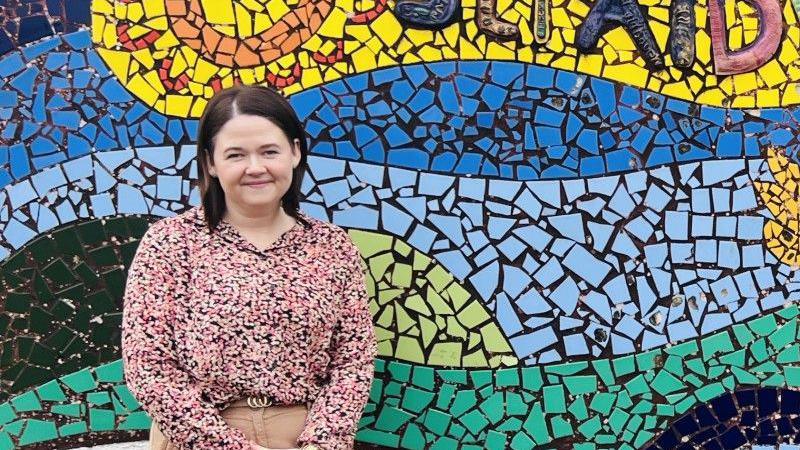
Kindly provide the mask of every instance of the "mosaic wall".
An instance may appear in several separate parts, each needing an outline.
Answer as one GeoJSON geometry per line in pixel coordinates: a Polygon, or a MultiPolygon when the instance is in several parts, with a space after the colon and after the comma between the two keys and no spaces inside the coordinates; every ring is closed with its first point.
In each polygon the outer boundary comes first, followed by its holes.
{"type": "Polygon", "coordinates": [[[152,422],[125,386],[120,355],[120,320],[126,273],[141,237],[152,222],[199,204],[195,142],[198,118],[214,92],[237,83],[268,84],[283,90],[307,125],[310,152],[302,210],[347,229],[367,262],[370,305],[379,342],[376,376],[356,437],[360,448],[449,449],[797,449],[800,442],[800,139],[800,1],[783,0],[251,0],[0,0],[0,448],[74,448],[143,441],[152,422]]]}

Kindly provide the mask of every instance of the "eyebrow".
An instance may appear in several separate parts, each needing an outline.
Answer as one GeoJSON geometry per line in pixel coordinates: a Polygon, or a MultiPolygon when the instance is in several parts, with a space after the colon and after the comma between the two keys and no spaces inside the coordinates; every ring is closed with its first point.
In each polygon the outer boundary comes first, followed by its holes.
{"type": "MultiPolygon", "coordinates": [[[[232,151],[243,151],[243,147],[233,146],[227,148],[223,150],[223,152],[232,151]]],[[[262,149],[270,147],[278,147],[280,146],[276,143],[267,143],[269,144],[264,144],[258,147],[258,149],[262,149]]]]}

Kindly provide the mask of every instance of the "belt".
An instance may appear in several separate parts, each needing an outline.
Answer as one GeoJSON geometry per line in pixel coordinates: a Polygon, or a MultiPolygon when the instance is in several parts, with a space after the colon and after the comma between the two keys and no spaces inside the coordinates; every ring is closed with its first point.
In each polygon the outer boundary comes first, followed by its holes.
{"type": "Polygon", "coordinates": [[[273,401],[273,399],[267,396],[249,396],[244,398],[239,399],[230,403],[227,407],[243,407],[248,406],[253,409],[264,408],[269,407],[274,405],[278,406],[277,402],[273,401]]]}

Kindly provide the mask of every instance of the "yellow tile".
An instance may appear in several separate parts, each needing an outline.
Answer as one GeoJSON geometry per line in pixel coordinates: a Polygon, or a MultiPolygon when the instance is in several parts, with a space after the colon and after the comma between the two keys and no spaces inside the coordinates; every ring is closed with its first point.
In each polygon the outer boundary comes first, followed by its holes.
{"type": "Polygon", "coordinates": [[[190,114],[193,101],[193,97],[186,95],[175,95],[171,94],[166,96],[166,106],[167,114],[179,117],[186,117],[190,114]]]}
{"type": "Polygon", "coordinates": [[[106,0],[98,0],[92,2],[91,7],[93,13],[97,13],[107,15],[112,15],[114,12],[114,6],[115,2],[106,0]]]}
{"type": "MultiPolygon", "coordinates": [[[[378,55],[378,67],[388,67],[397,66],[398,62],[394,59],[384,52],[383,52],[378,55]]],[[[452,52],[448,55],[446,55],[446,58],[455,59],[459,56],[453,51],[446,48],[442,52],[452,52]]]]}
{"type": "Polygon", "coordinates": [[[703,80],[696,76],[697,75],[692,75],[687,78],[687,80],[690,88],[692,92],[692,93],[696,94],[700,92],[702,90],[703,86],[703,80]]]}
{"type": "Polygon", "coordinates": [[[127,86],[130,91],[136,93],[137,96],[147,104],[153,106],[160,96],[158,92],[139,74],[135,74],[128,82],[127,86]]]}
{"type": "Polygon", "coordinates": [[[616,27],[604,35],[604,40],[610,43],[617,50],[628,50],[632,51],[636,49],[635,45],[627,31],[622,27],[616,27]]]}
{"type": "Polygon", "coordinates": [[[344,36],[345,24],[347,20],[347,17],[344,11],[337,7],[333,7],[328,16],[324,21],[317,32],[318,35],[323,37],[340,38],[344,36]]]}
{"type": "Polygon", "coordinates": [[[197,117],[201,116],[206,106],[207,102],[203,97],[196,98],[192,107],[191,114],[192,117],[197,117]]]}
{"type": "Polygon", "coordinates": [[[292,10],[286,4],[283,0],[270,0],[266,5],[267,11],[270,17],[274,22],[277,22],[292,10]]]}
{"type": "Polygon", "coordinates": [[[418,63],[423,62],[423,60],[417,56],[410,52],[402,55],[402,64],[414,64],[418,63]]]}
{"type": "Polygon", "coordinates": [[[321,85],[323,82],[321,71],[316,67],[312,68],[304,69],[301,81],[302,87],[306,89],[316,86],[321,85]]]}
{"type": "Polygon", "coordinates": [[[660,52],[667,47],[667,41],[670,31],[670,27],[663,23],[655,21],[651,21],[650,25],[657,42],[660,52]]]}
{"type": "Polygon", "coordinates": [[[614,64],[618,61],[619,57],[619,52],[615,51],[613,47],[609,45],[602,46],[602,54],[604,58],[606,65],[614,64]]]}
{"type": "Polygon", "coordinates": [[[375,55],[368,47],[363,47],[352,54],[352,60],[356,71],[361,72],[368,71],[376,68],[376,64],[375,55]]]}
{"type": "Polygon", "coordinates": [[[732,50],[737,50],[742,48],[743,44],[743,31],[741,25],[736,25],[729,30],[728,35],[728,47],[732,50]]]}
{"type": "Polygon", "coordinates": [[[641,67],[631,64],[617,64],[606,66],[603,71],[604,77],[638,87],[645,87],[648,79],[648,71],[641,67]]]}
{"type": "Polygon", "coordinates": [[[695,41],[696,55],[696,59],[703,63],[703,64],[707,64],[711,62],[711,41],[710,37],[706,34],[705,30],[700,29],[696,34],[695,41]]]}
{"type": "Polygon", "coordinates": [[[253,35],[253,21],[250,12],[239,2],[233,3],[236,20],[237,37],[249,37],[253,35]]]}
{"type": "Polygon", "coordinates": [[[253,33],[257,35],[265,31],[273,26],[273,22],[269,15],[259,12],[254,13],[254,18],[253,33]]]}
{"type": "Polygon", "coordinates": [[[486,56],[488,59],[499,60],[508,60],[513,59],[515,55],[514,51],[496,42],[493,41],[488,43],[487,47],[486,56]]]}
{"type": "Polygon", "coordinates": [[[551,53],[547,52],[548,53],[539,53],[535,55],[535,63],[540,65],[549,66],[555,55],[551,53]]]}
{"type": "Polygon", "coordinates": [[[673,97],[682,98],[686,97],[686,93],[690,90],[686,82],[687,81],[676,81],[678,82],[666,83],[661,90],[662,94],[673,97]]]}
{"type": "Polygon", "coordinates": [[[115,48],[118,42],[117,37],[116,27],[109,23],[103,28],[103,36],[102,43],[105,48],[115,48]]]}
{"type": "Polygon", "coordinates": [[[741,95],[743,96],[738,96],[733,99],[731,106],[734,108],[750,108],[756,106],[755,101],[755,97],[747,95],[741,95]]]}
{"type": "Polygon", "coordinates": [[[131,60],[131,56],[129,52],[109,50],[104,48],[97,48],[98,53],[108,65],[113,72],[119,76],[120,80],[124,85],[128,83],[127,75],[128,73],[128,68],[131,60]]]}
{"type": "Polygon", "coordinates": [[[756,96],[757,106],[761,108],[765,108],[774,107],[780,106],[780,98],[779,91],[770,89],[771,90],[761,90],[757,91],[756,96]]]}
{"type": "Polygon", "coordinates": [[[449,46],[455,49],[458,46],[460,29],[457,23],[455,23],[442,30],[444,36],[449,46]]]}
{"type": "Polygon", "coordinates": [[[716,75],[710,74],[708,74],[705,78],[705,86],[708,88],[713,87],[717,85],[717,79],[716,75]]]}
{"type": "Polygon", "coordinates": [[[113,11],[114,17],[115,17],[121,20],[127,20],[127,4],[119,2],[114,3],[114,13],[113,11]]]}
{"type": "Polygon", "coordinates": [[[504,12],[511,7],[514,1],[515,0],[496,0],[496,6],[495,10],[498,15],[502,14],[504,12]]]}
{"type": "Polygon", "coordinates": [[[159,31],[164,31],[169,28],[168,19],[163,16],[161,17],[157,17],[146,21],[142,23],[144,27],[159,31]]]}
{"type": "Polygon", "coordinates": [[[787,78],[782,67],[780,65],[776,60],[772,59],[763,66],[757,69],[761,79],[765,82],[768,87],[774,87],[787,81],[787,78]]]}
{"type": "MultiPolygon", "coordinates": [[[[649,8],[648,9],[648,14],[655,19],[664,23],[664,24],[668,24],[670,21],[670,13],[668,8],[654,6],[649,8]]],[[[657,40],[659,37],[656,33],[657,40]]]]}
{"type": "Polygon", "coordinates": [[[796,61],[800,56],[796,48],[786,42],[780,48],[778,59],[782,65],[789,65],[796,61]]]}
{"type": "Polygon", "coordinates": [[[800,84],[796,83],[788,83],[783,91],[782,104],[784,106],[800,104],[800,84]]]}
{"type": "Polygon", "coordinates": [[[205,20],[212,24],[231,25],[235,24],[235,17],[233,3],[231,0],[200,0],[204,14],[205,20]]]}
{"type": "Polygon", "coordinates": [[[196,52],[187,46],[180,46],[180,50],[183,56],[187,62],[190,66],[195,66],[198,56],[196,52]]]}
{"type": "Polygon", "coordinates": [[[414,46],[419,47],[427,43],[433,42],[434,38],[433,32],[429,30],[413,29],[407,29],[405,35],[411,42],[414,46]]]}
{"type": "Polygon", "coordinates": [[[745,30],[743,33],[743,42],[745,46],[750,44],[753,43],[758,36],[758,30],[756,29],[754,30],[745,30]]]}
{"type": "Polygon", "coordinates": [[[630,51],[619,51],[618,54],[618,58],[620,63],[629,63],[633,61],[634,61],[634,53],[630,51]]]}
{"type": "Polygon", "coordinates": [[[701,5],[695,5],[695,19],[697,30],[705,30],[708,18],[708,11],[706,7],[701,5]]]}
{"type": "MultiPolygon", "coordinates": [[[[132,56],[143,66],[149,70],[152,70],[155,66],[155,61],[152,56],[152,53],[149,48],[144,48],[144,49],[128,53],[132,56]]],[[[185,61],[181,54],[180,61],[185,61]]]]}
{"type": "MultiPolygon", "coordinates": [[[[199,96],[203,96],[206,86],[204,85],[190,80],[188,84],[189,89],[192,95],[196,97],[199,96]]],[[[209,95],[209,96],[213,95],[213,90],[209,95]]],[[[207,88],[211,89],[210,86],[207,88]]]]}
{"type": "Polygon", "coordinates": [[[156,71],[149,71],[143,74],[143,78],[149,83],[158,94],[162,95],[166,94],[166,90],[163,85],[163,84],[156,71]]]}
{"type": "Polygon", "coordinates": [[[154,48],[160,50],[168,49],[174,47],[179,46],[180,42],[176,38],[171,30],[168,30],[163,32],[161,36],[154,42],[154,48]]]}
{"type": "MultiPolygon", "coordinates": [[[[515,2],[514,4],[514,8],[522,17],[519,19],[527,18],[531,17],[532,12],[532,8],[520,2],[515,2]]],[[[525,20],[526,24],[527,26],[527,20],[526,22],[525,20]]]]}
{"type": "Polygon", "coordinates": [[[199,83],[207,83],[212,76],[216,75],[218,71],[218,67],[202,58],[198,58],[196,62],[194,68],[194,73],[193,80],[199,83]]]}
{"type": "Polygon", "coordinates": [[[556,53],[563,53],[565,46],[559,29],[552,30],[550,39],[546,45],[547,49],[556,53]]]}
{"type": "Polygon", "coordinates": [[[730,96],[734,93],[733,80],[733,76],[726,76],[721,79],[718,86],[726,96],[730,96]]]}
{"type": "MultiPolygon", "coordinates": [[[[551,10],[551,16],[552,26],[556,28],[568,28],[572,26],[569,16],[564,8],[555,8],[551,10]]],[[[579,1],[574,3],[580,3],[579,1]]]]}
{"type": "Polygon", "coordinates": [[[387,46],[391,46],[395,44],[400,37],[404,29],[395,16],[388,11],[386,11],[376,18],[371,25],[374,30],[380,30],[377,35],[387,46]]]}
{"type": "Polygon", "coordinates": [[[600,76],[602,68],[603,58],[601,55],[593,54],[585,54],[587,55],[582,55],[577,58],[577,69],[579,72],[589,74],[589,75],[600,76]]]}
{"type": "Polygon", "coordinates": [[[649,81],[648,82],[647,89],[652,91],[655,92],[661,92],[663,84],[663,82],[655,77],[651,77],[649,81]]]}
{"type": "Polygon", "coordinates": [[[262,12],[266,9],[263,3],[257,0],[239,0],[241,4],[251,11],[258,12],[262,12]]]}
{"type": "Polygon", "coordinates": [[[530,46],[524,46],[518,50],[517,55],[517,60],[524,63],[533,63],[534,59],[534,52],[530,46]]]}
{"type": "Polygon", "coordinates": [[[796,27],[792,27],[788,29],[786,34],[796,48],[800,43],[800,28],[796,27]]]}
{"type": "Polygon", "coordinates": [[[576,64],[576,58],[571,56],[564,55],[552,61],[550,65],[555,68],[572,71],[575,70],[576,64]]]}
{"type": "Polygon", "coordinates": [[[96,44],[101,43],[103,39],[103,31],[107,24],[107,22],[104,16],[99,14],[92,14],[92,21],[91,32],[92,42],[96,44]]]}
{"type": "Polygon", "coordinates": [[[139,22],[144,16],[144,10],[141,3],[134,3],[136,2],[128,4],[127,15],[128,20],[135,22],[139,22]]]}
{"type": "Polygon", "coordinates": [[[758,86],[756,75],[754,72],[747,72],[741,74],[733,75],[734,92],[737,94],[746,93],[755,90],[758,86]]]}
{"type": "Polygon", "coordinates": [[[244,84],[248,85],[252,85],[257,84],[257,80],[255,76],[255,72],[253,70],[245,68],[240,68],[235,71],[244,84]]]}
{"type": "Polygon", "coordinates": [[[383,50],[384,46],[381,40],[376,36],[374,36],[366,42],[366,46],[375,54],[377,55],[379,53],[383,50]]]}
{"type": "Polygon", "coordinates": [[[152,30],[146,27],[138,25],[139,24],[135,24],[128,28],[127,33],[130,38],[135,40],[140,38],[151,32],[152,30]]]}
{"type": "Polygon", "coordinates": [[[424,45],[418,50],[417,55],[422,61],[439,61],[442,59],[442,55],[441,50],[435,47],[428,45],[424,45]]]}
{"type": "Polygon", "coordinates": [[[471,59],[469,60],[479,59],[482,57],[482,53],[473,45],[474,44],[463,37],[459,39],[459,44],[458,49],[459,53],[463,59],[471,59]]]}

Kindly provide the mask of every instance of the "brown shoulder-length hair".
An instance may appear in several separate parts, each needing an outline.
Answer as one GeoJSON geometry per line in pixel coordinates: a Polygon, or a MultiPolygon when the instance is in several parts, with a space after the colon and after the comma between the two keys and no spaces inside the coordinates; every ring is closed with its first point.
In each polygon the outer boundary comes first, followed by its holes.
{"type": "Polygon", "coordinates": [[[302,224],[308,226],[299,213],[302,179],[306,171],[308,150],[305,130],[292,107],[283,95],[269,87],[252,85],[237,85],[220,91],[214,95],[207,105],[199,121],[197,152],[200,167],[199,176],[202,204],[204,208],[205,219],[211,231],[215,230],[226,210],[224,193],[218,179],[210,176],[208,159],[213,160],[214,139],[225,123],[235,116],[245,114],[258,116],[268,119],[282,130],[293,146],[296,139],[299,143],[301,154],[300,162],[294,170],[291,186],[282,198],[282,205],[285,212],[302,224]]]}

